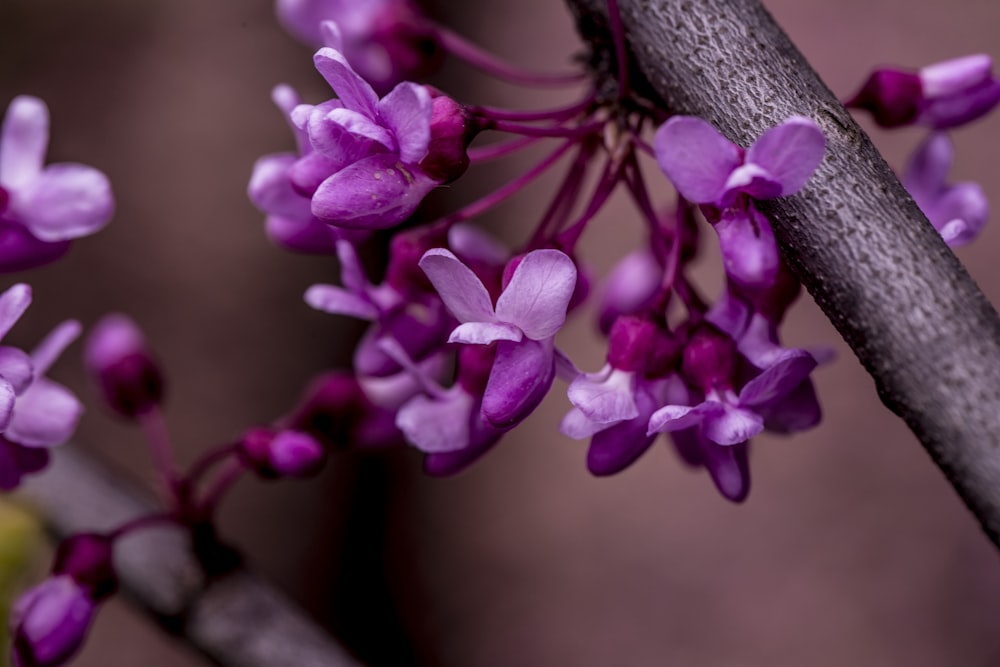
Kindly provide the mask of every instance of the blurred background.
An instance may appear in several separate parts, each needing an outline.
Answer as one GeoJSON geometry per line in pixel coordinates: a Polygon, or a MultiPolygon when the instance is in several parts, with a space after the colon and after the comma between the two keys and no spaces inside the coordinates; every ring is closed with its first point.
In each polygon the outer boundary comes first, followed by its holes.
{"type": "MultiPolygon", "coordinates": [[[[594,479],[584,469],[585,444],[555,434],[568,404],[558,386],[542,410],[469,471],[448,481],[424,478],[417,451],[337,456],[320,478],[304,483],[241,483],[223,509],[222,529],[266,576],[285,589],[369,665],[497,666],[502,665],[987,665],[1000,663],[1000,566],[995,551],[903,424],[880,405],[871,382],[815,306],[805,296],[791,315],[785,336],[790,345],[835,347],[840,359],[815,375],[826,418],[818,429],[791,439],[760,437],[752,455],[754,489],[743,507],[722,501],[705,474],[685,470],[662,442],[616,478],[594,479]]],[[[268,95],[275,83],[290,82],[311,102],[328,98],[329,90],[312,68],[310,53],[276,25],[270,0],[211,2],[200,0],[0,0],[0,107],[22,92],[42,97],[51,108],[53,133],[49,161],[81,161],[106,171],[115,187],[119,211],[109,228],[77,243],[68,257],[53,266],[4,279],[31,281],[36,301],[9,339],[28,347],[57,322],[72,315],[91,325],[103,312],[122,310],[140,322],[169,372],[169,424],[183,461],[287,410],[314,371],[348,364],[358,324],[309,310],[300,297],[308,284],[338,279],[333,261],[291,255],[271,246],[244,191],[255,158],[292,148],[291,136],[268,95]]],[[[997,53],[1000,6],[991,0],[945,2],[772,0],[767,5],[836,94],[849,95],[875,64],[919,65],[974,52],[997,53]]],[[[567,12],[558,0],[465,3],[436,0],[429,12],[495,52],[528,67],[558,69],[580,48],[567,12]]],[[[179,667],[206,664],[118,599],[105,607],[77,665],[179,667]]],[[[83,379],[78,345],[65,355],[54,375],[76,389],[90,406],[76,440],[140,484],[153,483],[139,432],[105,415],[83,379]]],[[[525,91],[502,85],[452,62],[434,81],[462,101],[528,108],[570,100],[574,91],[525,91]]],[[[995,203],[1000,200],[1000,176],[995,159],[1000,119],[993,117],[958,132],[955,180],[978,180],[995,203]]],[[[588,234],[583,258],[600,277],[639,240],[639,224],[621,197],[588,234]]],[[[994,220],[976,244],[958,253],[994,304],[1000,302],[1000,229],[994,220]]],[[[495,232],[517,243],[553,184],[548,180],[483,221],[495,232]]],[[[586,311],[561,335],[560,344],[589,371],[604,361],[586,311]]],[[[437,204],[456,206],[527,163],[515,160],[471,172],[437,204]]],[[[900,167],[923,133],[911,130],[873,136],[891,164],[900,167]]],[[[710,296],[721,286],[710,252],[699,274],[710,296]]]]}

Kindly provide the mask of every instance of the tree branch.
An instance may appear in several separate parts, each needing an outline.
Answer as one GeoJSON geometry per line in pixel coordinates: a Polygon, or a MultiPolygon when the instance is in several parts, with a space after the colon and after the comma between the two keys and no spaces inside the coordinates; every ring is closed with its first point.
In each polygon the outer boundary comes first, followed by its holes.
{"type": "MultiPolygon", "coordinates": [[[[783,255],[875,381],[881,401],[906,422],[998,546],[1000,538],[1000,318],[933,227],[926,220],[867,137],[757,0],[619,0],[627,41],[645,87],[669,112],[697,115],[714,124],[732,140],[747,147],[760,133],[796,113],[812,117],[825,132],[829,146],[823,164],[800,194],[758,204],[773,223],[783,255]]],[[[589,43],[603,45],[604,54],[594,62],[612,61],[605,0],[566,0],[577,17],[580,32],[589,43]]]]}
{"type": "MultiPolygon", "coordinates": [[[[116,543],[115,564],[124,592],[158,619],[167,630],[182,637],[215,662],[226,667],[274,667],[281,664],[302,667],[360,667],[358,663],[279,592],[243,567],[208,582],[192,553],[185,531],[169,527],[144,529],[116,543]]],[[[56,452],[51,466],[44,474],[27,482],[19,495],[41,511],[51,530],[59,537],[87,531],[107,532],[133,518],[156,511],[152,502],[140,494],[124,488],[122,482],[77,450],[64,448],[56,452]]]]}

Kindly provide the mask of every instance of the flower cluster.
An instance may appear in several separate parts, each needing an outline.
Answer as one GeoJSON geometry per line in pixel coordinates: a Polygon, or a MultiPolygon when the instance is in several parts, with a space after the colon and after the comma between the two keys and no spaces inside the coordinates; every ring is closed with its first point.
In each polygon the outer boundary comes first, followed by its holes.
{"type": "Polygon", "coordinates": [[[961,127],[984,116],[1000,104],[1000,82],[992,74],[992,59],[983,53],[933,64],[915,72],[894,68],[877,68],[861,88],[845,105],[870,112],[877,124],[888,129],[916,124],[931,128],[931,133],[917,148],[903,171],[902,182],[924,214],[950,247],[966,245],[980,233],[988,218],[988,203],[980,185],[970,182],[951,184],[947,181],[953,160],[953,146],[945,130],[961,127]]]}
{"type": "MultiPolygon", "coordinates": [[[[762,433],[790,434],[816,427],[822,414],[811,375],[831,354],[783,345],[779,328],[802,288],[783,260],[762,200],[797,195],[822,167],[827,140],[810,115],[788,117],[744,147],[702,119],[675,114],[630,89],[623,61],[615,91],[595,71],[591,88],[565,107],[527,111],[471,105],[412,79],[431,71],[446,53],[507,81],[536,85],[580,82],[587,72],[529,73],[495,59],[422,15],[410,0],[277,0],[277,15],[288,30],[316,49],[312,62],[336,97],[307,104],[288,86],[275,87],[272,98],[293,132],[295,151],[262,156],[253,167],[247,195],[265,215],[267,234],[286,250],[336,256],[341,283],[312,285],[304,297],[312,308],[370,323],[355,350],[352,369],[320,373],[291,412],[206,452],[184,471],[176,463],[162,411],[165,377],[139,326],[122,314],[109,315],[96,324],[85,341],[84,362],[107,408],[143,429],[163,490],[165,508],[105,532],[74,535],[61,543],[49,578],[20,597],[11,617],[15,664],[53,667],[69,661],[82,644],[99,605],[118,588],[112,557],[117,539],[161,522],[187,531],[205,569],[222,567],[208,555],[227,552],[213,528],[214,511],[234,483],[249,473],[266,480],[309,477],[340,447],[372,448],[408,444],[421,452],[428,475],[454,475],[474,462],[531,415],[562,379],[568,408],[557,429],[570,439],[587,440],[586,467],[595,476],[615,475],[636,462],[664,433],[683,463],[705,470],[724,499],[742,503],[750,493],[750,440],[762,433]],[[435,188],[458,180],[470,166],[546,142],[555,143],[534,167],[465,207],[429,221],[420,216],[420,204],[435,188]],[[611,196],[620,189],[628,193],[645,228],[645,243],[618,263],[598,290],[585,266],[586,234],[611,196]],[[473,226],[475,219],[517,193],[562,160],[569,165],[530,235],[509,248],[473,226]],[[603,364],[591,373],[559,349],[558,338],[571,313],[599,294],[597,329],[608,339],[603,364]],[[721,252],[724,288],[713,299],[703,296],[690,271],[702,248],[704,226],[713,228],[721,252]],[[361,259],[381,241],[389,248],[384,271],[367,271],[361,259]],[[670,182],[677,194],[673,209],[658,211],[650,192],[670,182]],[[472,143],[488,131],[514,137],[480,147],[472,143]],[[645,172],[654,161],[663,173],[653,182],[645,172]]],[[[944,130],[968,123],[1000,103],[1000,88],[986,56],[973,56],[913,71],[878,69],[848,105],[868,110],[886,128],[918,123],[933,128],[905,169],[902,181],[949,245],[973,239],[986,221],[987,203],[978,185],[947,183],[953,150],[944,130]]],[[[74,238],[94,232],[109,220],[114,206],[107,178],[94,168],[73,164],[44,165],[49,115],[41,101],[23,96],[11,102],[0,133],[0,272],[37,266],[61,256],[74,238]]],[[[78,399],[44,374],[81,329],[71,320],[56,327],[31,353],[0,346],[0,489],[11,489],[48,462],[48,450],[70,438],[82,409],[78,399]]],[[[30,303],[30,288],[20,283],[0,294],[0,338],[13,326],[30,303]]],[[[611,21],[619,59],[627,54],[621,26],[611,21]]]]}

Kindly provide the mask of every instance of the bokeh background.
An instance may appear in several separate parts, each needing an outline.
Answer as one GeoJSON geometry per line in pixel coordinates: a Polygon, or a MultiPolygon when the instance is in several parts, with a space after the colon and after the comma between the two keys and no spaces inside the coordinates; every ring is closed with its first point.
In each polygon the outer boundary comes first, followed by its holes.
{"type": "MultiPolygon", "coordinates": [[[[223,532],[246,550],[251,561],[371,665],[497,666],[502,665],[991,665],[1000,662],[1000,560],[913,437],[878,401],[872,383],[807,296],[792,312],[786,335],[792,345],[833,345],[840,359],[815,375],[826,416],[822,427],[793,439],[759,438],[753,453],[754,490],[744,507],[723,502],[705,475],[685,470],[662,443],[617,478],[595,480],[584,471],[585,445],[557,435],[554,428],[568,405],[560,393],[475,467],[453,480],[425,479],[416,451],[336,456],[322,477],[306,483],[241,483],[222,512],[223,532]]],[[[82,161],[107,171],[115,187],[119,213],[106,231],[78,243],[63,262],[18,277],[34,285],[36,302],[10,339],[26,347],[65,316],[91,323],[108,310],[127,311],[143,325],[170,374],[168,419],[183,460],[287,409],[313,371],[347,364],[357,324],[308,310],[300,295],[313,282],[337,280],[331,260],[293,256],[270,246],[244,190],[255,158],[292,147],[291,137],[268,95],[274,84],[288,81],[314,102],[330,95],[311,67],[310,52],[279,29],[269,0],[0,0],[0,107],[20,92],[38,95],[49,103],[54,124],[50,161],[82,161]]],[[[1000,7],[994,1],[770,0],[767,5],[834,91],[846,96],[876,63],[922,64],[974,52],[997,53],[1000,7]]],[[[525,66],[566,65],[579,46],[568,15],[558,0],[465,3],[437,0],[429,11],[481,44],[525,66]]],[[[104,609],[77,665],[179,667],[207,664],[117,599],[104,609]]],[[[77,389],[91,405],[78,434],[79,445],[110,462],[133,482],[153,484],[138,431],[105,415],[82,378],[78,346],[61,363],[55,375],[77,389]]],[[[464,101],[530,107],[568,100],[573,91],[523,91],[450,63],[435,81],[464,101]]],[[[994,201],[1000,201],[995,145],[1000,123],[995,117],[958,132],[955,180],[978,179],[994,201]]],[[[639,227],[621,198],[588,233],[584,257],[598,277],[639,240],[639,227]]],[[[958,253],[991,299],[1000,303],[999,229],[994,221],[976,244],[958,253]]],[[[517,242],[551,188],[549,180],[483,221],[496,233],[517,242]]],[[[525,164],[516,160],[470,174],[437,201],[439,206],[457,206],[525,164]]],[[[560,340],[575,359],[593,371],[603,359],[585,312],[560,340]]],[[[892,164],[900,166],[922,136],[910,130],[874,136],[892,164]]],[[[701,274],[710,295],[720,287],[710,252],[701,274]]]]}

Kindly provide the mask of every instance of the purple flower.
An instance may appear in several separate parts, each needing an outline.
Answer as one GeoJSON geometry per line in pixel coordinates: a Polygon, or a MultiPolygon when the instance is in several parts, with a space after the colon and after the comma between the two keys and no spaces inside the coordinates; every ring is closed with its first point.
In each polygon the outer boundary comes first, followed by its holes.
{"type": "Polygon", "coordinates": [[[573,261],[561,251],[546,249],[531,251],[521,259],[494,307],[488,291],[476,274],[448,250],[432,249],[425,254],[419,263],[447,307],[461,324],[450,334],[449,342],[481,345],[497,342],[496,358],[483,396],[482,413],[493,427],[506,428],[522,420],[535,408],[550,388],[555,372],[554,337],[565,321],[567,308],[576,286],[577,272],[573,261]]]}
{"type": "Polygon", "coordinates": [[[656,132],[655,147],[658,164],[685,199],[702,206],[703,211],[718,233],[726,272],[731,279],[750,289],[768,288],[776,279],[779,263],[778,249],[769,222],[754,206],[752,201],[790,195],[801,189],[823,159],[826,139],[814,122],[808,118],[795,116],[764,133],[746,150],[730,142],[708,123],[696,117],[674,116],[656,132]]]}
{"type": "Polygon", "coordinates": [[[393,284],[373,285],[368,281],[354,247],[346,241],[339,241],[336,245],[341,266],[342,287],[331,285],[314,285],[307,290],[305,300],[311,307],[333,314],[345,315],[374,322],[356,348],[354,362],[356,371],[361,375],[382,377],[399,373],[403,368],[379,346],[379,340],[389,337],[399,342],[409,357],[421,361],[438,352],[445,342],[448,330],[453,321],[447,315],[440,300],[436,296],[411,288],[404,292],[393,284]]]}
{"type": "MultiPolygon", "coordinates": [[[[353,70],[339,50],[327,47],[319,50],[314,59],[317,68],[340,98],[314,106],[300,105],[292,113],[293,123],[307,135],[310,149],[286,169],[292,186],[298,193],[311,198],[311,214],[327,223],[340,227],[369,230],[394,226],[410,216],[422,200],[434,187],[457,176],[464,167],[465,147],[471,137],[469,132],[456,132],[456,126],[466,127],[467,120],[463,109],[446,98],[434,98],[426,87],[408,82],[401,83],[380,100],[370,85],[353,70]]],[[[283,172],[279,164],[273,171],[283,172]]]]}
{"type": "Polygon", "coordinates": [[[764,430],[764,417],[762,412],[786,397],[802,383],[817,365],[816,360],[808,352],[801,350],[789,350],[785,356],[744,385],[738,394],[731,388],[720,382],[719,386],[707,389],[705,401],[693,406],[681,405],[667,405],[656,411],[649,420],[649,433],[675,431],[697,426],[704,437],[718,445],[734,445],[748,440],[764,430]]]}
{"type": "Polygon", "coordinates": [[[94,616],[96,606],[87,591],[70,576],[61,575],[50,578],[23,594],[14,606],[11,616],[11,631],[13,656],[16,667],[56,667],[67,663],[76,653],[83,643],[94,616]]]}
{"type": "Polygon", "coordinates": [[[49,135],[49,111],[42,101],[34,97],[20,96],[13,100],[7,110],[0,133],[0,271],[15,271],[41,265],[57,259],[68,249],[70,240],[96,232],[110,220],[114,210],[114,203],[107,176],[92,167],[71,163],[44,165],[49,135]]]}
{"type": "Polygon", "coordinates": [[[299,159],[312,151],[306,132],[298,128],[291,120],[292,111],[302,103],[298,95],[290,86],[277,86],[272,93],[272,99],[285,116],[295,136],[298,153],[283,153],[268,155],[256,160],[248,187],[248,196],[257,208],[266,214],[266,233],[274,243],[294,252],[313,254],[334,254],[336,241],[340,239],[360,240],[368,234],[361,230],[344,230],[328,225],[314,216],[311,209],[311,197],[296,190],[291,182],[290,171],[299,159]]]}
{"type": "Polygon", "coordinates": [[[992,75],[992,59],[983,53],[937,63],[923,68],[916,72],[894,68],[881,68],[874,70],[861,89],[847,102],[846,106],[868,110],[880,126],[891,128],[911,124],[920,124],[936,129],[946,129],[968,123],[988,113],[1000,102],[1000,83],[992,75]]]}
{"type": "Polygon", "coordinates": [[[918,148],[908,163],[902,178],[903,184],[913,197],[915,201],[949,246],[956,247],[971,242],[979,234],[987,219],[989,206],[984,193],[977,183],[967,182],[951,185],[947,183],[947,176],[953,161],[953,146],[945,133],[934,132],[918,148]]]}
{"type": "Polygon", "coordinates": [[[276,6],[278,18],[290,33],[310,46],[319,47],[327,41],[321,26],[326,22],[335,22],[342,38],[342,51],[360,74],[381,92],[385,92],[401,81],[420,77],[438,64],[442,54],[430,28],[411,0],[278,0],[276,6]]]}
{"type": "MultiPolygon", "coordinates": [[[[66,346],[80,334],[80,324],[74,321],[67,321],[56,327],[29,355],[17,348],[0,345],[0,465],[0,488],[8,490],[17,486],[23,475],[40,471],[48,463],[48,454],[45,449],[62,444],[72,435],[82,410],[82,405],[68,389],[44,377],[45,373],[66,346]]],[[[27,285],[17,284],[0,295],[0,338],[9,331],[31,303],[31,291],[27,285]]]]}

